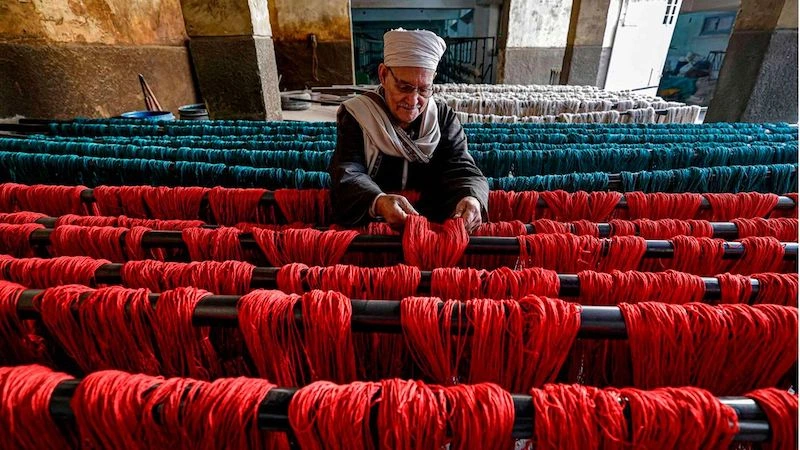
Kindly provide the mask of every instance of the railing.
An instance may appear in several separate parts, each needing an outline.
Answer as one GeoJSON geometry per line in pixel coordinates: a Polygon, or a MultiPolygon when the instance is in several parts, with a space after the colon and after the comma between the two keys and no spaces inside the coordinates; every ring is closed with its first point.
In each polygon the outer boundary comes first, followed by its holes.
{"type": "MultiPolygon", "coordinates": [[[[496,37],[471,37],[469,38],[445,38],[447,49],[439,65],[437,81],[459,83],[495,83],[496,37]]],[[[354,48],[357,71],[368,74],[370,83],[377,83],[377,68],[383,58],[383,44],[382,39],[377,39],[365,34],[355,34],[354,39],[354,48]]]]}

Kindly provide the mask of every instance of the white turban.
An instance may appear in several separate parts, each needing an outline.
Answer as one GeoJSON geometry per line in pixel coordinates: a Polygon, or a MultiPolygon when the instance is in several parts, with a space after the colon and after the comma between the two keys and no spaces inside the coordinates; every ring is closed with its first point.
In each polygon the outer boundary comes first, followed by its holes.
{"type": "Polygon", "coordinates": [[[435,71],[441,58],[445,51],[446,47],[444,40],[431,31],[423,30],[408,31],[400,28],[395,30],[390,30],[384,34],[384,64],[391,67],[419,67],[435,71]]]}

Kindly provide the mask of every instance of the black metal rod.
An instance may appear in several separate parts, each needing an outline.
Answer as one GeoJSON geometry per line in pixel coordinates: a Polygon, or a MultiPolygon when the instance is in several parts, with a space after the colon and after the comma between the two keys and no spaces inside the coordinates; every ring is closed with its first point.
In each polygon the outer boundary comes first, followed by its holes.
{"type": "MultiPolygon", "coordinates": [[[[770,439],[770,426],[767,418],[760,406],[754,400],[744,397],[718,397],[720,403],[732,407],[737,413],[739,420],[739,431],[734,440],[744,442],[764,442],[770,439]]],[[[263,430],[281,432],[290,430],[288,415],[290,403],[298,388],[275,388],[270,391],[259,406],[257,418],[259,428],[263,430]]],[[[81,380],[75,379],[59,383],[55,389],[50,399],[49,408],[51,416],[56,423],[74,423],[74,414],[71,408],[70,403],[81,380]]],[[[528,439],[533,437],[534,428],[533,417],[535,413],[531,396],[512,394],[515,412],[515,418],[512,436],[516,439],[528,439]]]]}
{"type": "MultiPolygon", "coordinates": [[[[712,237],[721,239],[732,240],[739,238],[739,232],[738,227],[735,223],[729,222],[709,222],[712,229],[712,237]]],[[[611,237],[613,230],[613,225],[609,223],[596,223],[600,238],[611,237]]],[[[35,223],[43,225],[47,228],[55,228],[58,217],[43,217],[35,221],[35,223]]],[[[535,234],[535,228],[533,224],[525,224],[526,234],[535,234]]],[[[218,225],[203,225],[203,227],[209,229],[218,228],[218,225]]],[[[313,227],[322,231],[330,229],[329,227],[313,227]]],[[[637,225],[636,230],[636,235],[639,235],[640,231],[637,225]]],[[[570,232],[575,233],[574,227],[571,227],[570,232]]]]}
{"type": "MultiPolygon", "coordinates": [[[[400,300],[363,300],[351,299],[351,327],[354,332],[402,333],[400,300]]],[[[625,323],[619,308],[615,306],[584,306],[581,310],[581,325],[577,336],[581,338],[616,339],[624,339],[626,335],[625,323]]],[[[193,323],[197,326],[234,327],[238,326],[238,302],[241,296],[233,295],[211,295],[199,300],[193,313],[193,323]]],[[[21,319],[37,319],[40,315],[34,304],[34,299],[45,291],[38,289],[29,289],[22,292],[17,305],[17,311],[21,319]]],[[[461,308],[458,313],[460,320],[453,321],[462,325],[455,325],[453,333],[470,333],[471,328],[468,323],[465,309],[461,308]]],[[[299,303],[294,315],[297,321],[302,324],[302,310],[299,303]]],[[[152,293],[149,297],[153,303],[157,303],[160,294],[152,293]]]]}
{"type": "MultiPolygon", "coordinates": [[[[786,196],[779,196],[775,209],[791,209],[796,206],[795,201],[786,196]]],[[[85,189],[80,193],[81,198],[84,202],[91,203],[95,202],[95,198],[93,193],[93,189],[85,189]]],[[[261,203],[265,205],[271,205],[275,203],[274,191],[266,191],[261,199],[261,203]]],[[[622,209],[627,209],[627,201],[623,193],[623,195],[616,207],[622,209]]],[[[700,209],[710,209],[711,205],[705,197],[703,197],[700,204],[700,209]]],[[[549,206],[544,199],[539,198],[537,201],[537,208],[546,208],[549,206]]],[[[619,178],[618,173],[616,178],[619,178]]]]}
{"type": "MultiPolygon", "coordinates": [[[[507,255],[518,254],[520,249],[519,243],[516,237],[471,236],[465,254],[488,254],[507,255]]],[[[375,253],[402,253],[402,238],[398,236],[361,234],[355,237],[348,248],[348,252],[375,253]]],[[[152,230],[144,233],[141,245],[145,248],[163,248],[186,249],[181,232],[177,231],[152,230]]],[[[671,258],[674,254],[674,248],[670,240],[647,240],[644,258],[671,258]]],[[[723,259],[737,259],[745,253],[744,245],[740,242],[724,242],[723,259]]],[[[49,246],[52,229],[37,229],[30,234],[30,244],[36,246],[49,246]]],[[[248,249],[259,249],[251,232],[244,232],[239,235],[239,241],[242,247],[248,249]]],[[[791,260],[797,259],[798,249],[798,243],[788,243],[784,242],[784,259],[791,260]]],[[[603,255],[607,251],[607,247],[603,246],[603,255]]]]}
{"type": "MultiPolygon", "coordinates": [[[[351,327],[354,332],[362,332],[401,333],[401,300],[373,300],[351,299],[351,327]]],[[[625,322],[619,308],[615,306],[582,306],[580,314],[581,321],[577,338],[592,339],[625,339],[627,335],[625,322]]],[[[241,296],[233,295],[209,295],[200,300],[193,311],[193,322],[196,326],[233,327],[238,326],[238,303],[241,296]]],[[[35,298],[45,291],[40,289],[27,289],[22,292],[17,303],[17,313],[21,319],[37,319],[40,315],[35,305],[35,298]]],[[[465,308],[461,308],[456,314],[453,332],[471,334],[472,328],[467,319],[465,308]]],[[[298,302],[294,317],[300,326],[302,323],[302,308],[298,302]]],[[[161,294],[153,293],[148,295],[151,302],[156,304],[161,294]]]]}
{"type": "MultiPolygon", "coordinates": [[[[274,289],[278,287],[277,278],[280,268],[276,267],[255,267],[252,274],[250,289],[274,289]]],[[[121,271],[124,264],[110,263],[100,266],[96,271],[94,277],[96,284],[118,285],[122,283],[121,271]]],[[[580,297],[580,284],[578,276],[574,274],[558,274],[559,282],[559,297],[580,297]]],[[[721,292],[719,281],[713,277],[701,277],[705,285],[704,300],[716,300],[720,298],[721,292]]],[[[431,271],[420,271],[421,275],[417,293],[422,295],[431,293],[431,271]]],[[[760,287],[759,280],[750,277],[753,298],[757,295],[760,287]]],[[[301,276],[305,275],[306,270],[302,270],[301,276]]]]}

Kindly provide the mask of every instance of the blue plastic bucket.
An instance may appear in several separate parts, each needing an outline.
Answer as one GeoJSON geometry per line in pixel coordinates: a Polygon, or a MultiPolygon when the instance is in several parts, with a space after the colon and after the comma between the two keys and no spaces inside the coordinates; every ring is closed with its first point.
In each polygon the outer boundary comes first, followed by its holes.
{"type": "Polygon", "coordinates": [[[157,121],[170,121],[175,119],[174,115],[168,111],[133,111],[129,112],[125,112],[120,115],[122,118],[135,119],[157,121]]]}

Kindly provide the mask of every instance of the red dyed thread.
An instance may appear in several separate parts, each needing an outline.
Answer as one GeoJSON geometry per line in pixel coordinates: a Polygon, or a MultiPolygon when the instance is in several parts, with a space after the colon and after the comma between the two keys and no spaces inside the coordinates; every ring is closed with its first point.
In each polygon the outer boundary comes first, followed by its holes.
{"type": "Polygon", "coordinates": [[[84,372],[89,372],[95,367],[94,361],[98,358],[89,352],[84,353],[86,349],[84,345],[81,327],[72,311],[77,308],[78,303],[82,295],[93,291],[88,287],[76,285],[67,285],[46,289],[43,294],[36,298],[35,306],[40,314],[42,321],[51,335],[56,339],[70,357],[75,360],[84,372]]]}
{"type": "Polygon", "coordinates": [[[577,236],[569,234],[538,234],[517,237],[520,247],[520,267],[539,267],[554,270],[561,273],[573,273],[578,271],[596,268],[601,257],[603,241],[589,236],[577,236]]]}
{"type": "Polygon", "coordinates": [[[159,383],[160,378],[151,376],[109,370],[92,373],[86,376],[78,386],[70,402],[70,407],[74,413],[81,444],[90,448],[110,448],[145,449],[141,442],[143,413],[146,401],[147,393],[159,383]]]}
{"type": "Polygon", "coordinates": [[[767,193],[746,192],[737,194],[727,193],[720,193],[704,194],[710,205],[710,209],[703,214],[710,220],[726,221],[738,218],[746,218],[765,217],[774,209],[778,201],[778,195],[767,193]]]}
{"type": "Polygon", "coordinates": [[[379,448],[409,450],[425,447],[430,448],[443,448],[447,442],[448,411],[444,396],[440,395],[439,389],[432,388],[419,381],[392,379],[387,379],[380,382],[381,389],[378,403],[377,422],[379,437],[379,448]]]}
{"type": "Polygon", "coordinates": [[[17,198],[17,192],[20,190],[25,188],[26,186],[14,183],[2,183],[0,186],[0,212],[7,213],[18,211],[17,198]]]}
{"type": "Polygon", "coordinates": [[[0,213],[0,223],[13,224],[18,224],[33,223],[42,218],[47,217],[47,215],[42,213],[34,212],[26,212],[4,213],[0,213]]]}
{"type": "Polygon", "coordinates": [[[525,225],[523,222],[515,220],[514,221],[491,222],[480,225],[472,234],[476,236],[503,236],[510,237],[527,234],[527,230],[525,225]]]}
{"type": "Polygon", "coordinates": [[[276,231],[265,229],[255,229],[251,231],[256,242],[271,265],[277,266],[297,262],[312,265],[330,265],[337,264],[343,257],[352,241],[359,233],[353,230],[339,231],[321,231],[310,228],[303,229],[290,229],[282,231],[276,231]]]}
{"type": "Polygon", "coordinates": [[[429,223],[423,216],[409,216],[406,223],[402,240],[404,257],[407,263],[427,270],[437,267],[443,267],[454,266],[463,256],[469,242],[469,238],[463,223],[463,219],[452,219],[445,221],[442,225],[429,223]]]}
{"type": "Polygon", "coordinates": [[[634,303],[650,301],[675,304],[702,301],[705,293],[705,284],[699,276],[673,271],[655,272],[623,271],[613,270],[608,273],[604,273],[592,271],[582,271],[577,274],[580,287],[580,303],[588,305],[614,305],[618,303],[634,303]]]}
{"type": "Polygon", "coordinates": [[[141,417],[141,439],[146,448],[185,448],[198,445],[197,438],[198,434],[188,428],[185,411],[193,407],[192,401],[211,384],[210,383],[186,378],[170,378],[162,381],[148,392],[145,400],[141,417]]]}
{"type": "Polygon", "coordinates": [[[465,300],[473,298],[482,298],[484,289],[483,282],[488,272],[485,270],[470,268],[464,268],[445,267],[433,269],[431,273],[431,286],[430,291],[432,296],[448,299],[458,299],[465,300]]]}
{"type": "Polygon", "coordinates": [[[246,222],[267,223],[264,211],[260,205],[261,199],[267,191],[263,189],[244,189],[215,187],[208,192],[208,202],[214,216],[216,223],[227,226],[232,226],[240,222],[246,222]]]}
{"type": "Polygon", "coordinates": [[[446,404],[451,405],[449,409],[450,415],[449,427],[452,431],[452,438],[450,442],[450,448],[454,450],[463,450],[475,448],[488,449],[508,449],[513,445],[512,434],[514,422],[514,403],[510,393],[493,384],[487,383],[470,385],[460,385],[442,388],[440,394],[444,396],[446,404]]]}
{"type": "Polygon", "coordinates": [[[19,259],[0,256],[0,276],[14,282],[19,283],[31,289],[40,289],[67,284],[81,284],[87,286],[92,286],[96,284],[94,279],[96,271],[105,264],[109,264],[108,260],[80,256],[70,257],[57,257],[48,259],[32,258],[19,259]]]}
{"type": "Polygon", "coordinates": [[[375,448],[370,425],[370,410],[377,400],[380,384],[369,382],[356,382],[341,386],[325,381],[320,381],[298,389],[289,405],[289,422],[300,447],[305,450],[343,449],[362,450],[370,450],[375,448]]]}
{"type": "Polygon", "coordinates": [[[490,222],[517,220],[525,222],[529,222],[533,220],[537,217],[536,209],[539,196],[539,192],[533,191],[518,192],[491,190],[488,199],[489,209],[488,213],[490,222]]]}
{"type": "MultiPolygon", "coordinates": [[[[499,236],[512,237],[527,234],[527,229],[524,223],[520,221],[505,221],[501,222],[495,222],[485,223],[478,227],[473,233],[474,236],[499,236]]],[[[516,256],[512,255],[489,254],[487,255],[469,255],[465,257],[465,261],[466,265],[473,267],[493,268],[507,266],[513,266],[516,261],[516,256]]]]}
{"type": "Polygon", "coordinates": [[[401,324],[412,355],[418,366],[433,380],[440,383],[452,383],[461,378],[458,371],[462,357],[469,353],[468,374],[464,374],[468,383],[491,381],[515,392],[521,392],[554,380],[565,359],[580,326],[580,309],[578,305],[551,299],[529,296],[519,301],[471,300],[462,305],[455,301],[447,301],[439,312],[439,299],[412,297],[401,302],[401,324]],[[472,331],[471,337],[466,335],[467,324],[472,331]],[[453,337],[454,329],[461,330],[453,337]]]}
{"type": "Polygon", "coordinates": [[[199,220],[172,220],[150,219],[136,219],[123,216],[119,216],[117,219],[117,226],[128,228],[132,228],[138,226],[150,228],[156,230],[181,230],[187,228],[199,227],[205,224],[205,223],[199,220]]]}
{"type": "Polygon", "coordinates": [[[165,291],[159,298],[155,308],[153,320],[153,332],[162,365],[162,373],[166,376],[185,376],[193,378],[206,380],[218,377],[221,373],[218,358],[209,338],[210,327],[193,326],[192,317],[196,306],[205,297],[212,294],[202,290],[189,287],[165,291]]]}
{"type": "Polygon", "coordinates": [[[623,303],[619,306],[625,320],[632,357],[634,384],[641,388],[690,385],[706,388],[719,395],[740,395],[755,388],[774,386],[797,360],[797,309],[773,305],[759,305],[755,307],[740,304],[712,306],[696,303],[684,305],[671,305],[646,302],[634,305],[623,303]]]}
{"type": "Polygon", "coordinates": [[[117,287],[102,288],[95,291],[82,286],[68,285],[48,289],[38,298],[37,307],[48,330],[85,372],[110,368],[154,374],[159,374],[159,365],[150,336],[153,310],[146,290],[133,290],[117,287]]]}
{"type": "Polygon", "coordinates": [[[753,237],[755,236],[774,237],[783,242],[796,242],[798,239],[798,220],[795,218],[782,218],[766,219],[760,218],[746,219],[738,218],[730,221],[737,226],[739,238],[753,237]]]}
{"type": "Polygon", "coordinates": [[[229,449],[233,450],[262,449],[287,450],[288,446],[285,434],[261,430],[258,409],[268,395],[276,386],[267,380],[240,377],[219,379],[207,385],[195,385],[190,392],[191,405],[185,409],[185,420],[194,444],[203,450],[213,450],[229,449]]]}
{"type": "Polygon", "coordinates": [[[315,290],[302,295],[303,325],[304,335],[308,357],[310,362],[311,376],[313,380],[326,379],[341,383],[352,381],[356,379],[355,360],[351,330],[351,320],[352,312],[350,300],[338,292],[315,290]]]}
{"type": "Polygon", "coordinates": [[[752,288],[751,279],[746,276],[726,273],[714,276],[718,282],[720,290],[720,299],[719,303],[725,304],[750,303],[752,292],[752,288]]]}
{"type": "Polygon", "coordinates": [[[216,261],[237,260],[246,260],[245,253],[240,243],[239,238],[241,232],[239,229],[230,227],[220,227],[215,229],[193,228],[188,228],[181,231],[183,240],[188,250],[190,258],[194,261],[212,260],[216,261]]]}
{"type": "Polygon", "coordinates": [[[614,219],[609,221],[611,229],[611,235],[616,236],[636,235],[638,231],[636,223],[632,220],[614,219]]]}
{"type": "Polygon", "coordinates": [[[55,223],[55,227],[66,225],[93,226],[101,226],[131,228],[138,226],[159,230],[180,230],[186,228],[203,226],[204,222],[197,220],[172,220],[150,219],[130,218],[126,216],[81,216],[69,214],[57,217],[55,223]]]}
{"type": "Polygon", "coordinates": [[[798,199],[798,193],[788,193],[784,195],[791,199],[794,203],[793,207],[786,209],[775,209],[770,213],[768,217],[773,218],[787,217],[792,218],[798,218],[798,211],[797,207],[798,199]]]}
{"type": "Polygon", "coordinates": [[[589,220],[578,220],[570,223],[570,225],[573,229],[573,232],[578,235],[587,235],[595,237],[599,237],[599,233],[600,235],[598,224],[589,220]]]}
{"type": "Polygon", "coordinates": [[[435,268],[431,274],[431,294],[440,298],[467,300],[474,298],[513,299],[518,299],[531,294],[552,297],[559,297],[560,281],[555,271],[538,268],[515,270],[504,267],[490,271],[467,268],[435,268]]]}
{"type": "Polygon", "coordinates": [[[45,367],[37,365],[12,367],[0,367],[0,447],[8,449],[47,449],[74,448],[78,445],[74,436],[63,434],[50,413],[50,399],[58,384],[72,378],[66,374],[52,371],[45,367]]]}
{"type": "Polygon", "coordinates": [[[678,236],[713,237],[713,228],[709,222],[693,220],[662,219],[658,220],[638,219],[634,221],[635,225],[638,229],[638,235],[645,239],[669,239],[678,236]]]}
{"type": "Polygon", "coordinates": [[[98,186],[93,189],[93,193],[95,201],[95,206],[99,215],[106,216],[117,216],[124,215],[136,218],[148,218],[149,214],[143,198],[143,191],[151,187],[148,186],[98,186]]]}
{"type": "Polygon", "coordinates": [[[116,263],[127,261],[122,241],[128,230],[123,228],[105,227],[86,227],[66,225],[54,229],[50,235],[50,248],[53,256],[87,256],[95,258],[104,258],[116,263]]]}
{"type": "Polygon", "coordinates": [[[246,262],[236,261],[219,262],[215,261],[205,261],[186,263],[176,263],[147,260],[145,261],[131,261],[123,265],[121,269],[121,278],[125,286],[135,288],[145,288],[155,292],[162,292],[169,289],[194,286],[221,295],[240,295],[250,291],[252,276],[255,266],[246,262]]]}
{"type": "Polygon", "coordinates": [[[150,217],[156,219],[166,219],[195,220],[199,219],[200,206],[203,199],[209,189],[201,187],[154,187],[143,191],[143,197],[146,205],[150,212],[150,217]]]}
{"type": "Polygon", "coordinates": [[[621,450],[626,448],[628,425],[619,393],[613,390],[605,390],[579,385],[559,385],[549,384],[540,389],[536,388],[530,390],[533,407],[534,437],[526,448],[530,449],[561,450],[580,450],[592,448],[616,449],[621,450]]]}
{"type": "MultiPolygon", "coordinates": [[[[580,306],[576,304],[537,296],[528,296],[518,302],[522,321],[520,345],[513,346],[519,353],[510,356],[516,359],[514,370],[508,373],[502,385],[509,385],[512,392],[523,392],[534,386],[540,386],[555,379],[566,359],[567,355],[575,340],[580,326],[580,306]]],[[[474,366],[476,355],[473,348],[472,361],[474,366]]],[[[517,339],[512,333],[511,338],[517,339]]],[[[490,348],[484,347],[487,352],[490,348]]]]}
{"type": "Polygon", "coordinates": [[[112,227],[119,226],[117,217],[103,216],[83,216],[71,214],[68,214],[57,217],[55,223],[54,227],[66,225],[93,226],[110,226],[112,227]]]}
{"type": "Polygon", "coordinates": [[[744,254],[729,264],[728,270],[732,273],[748,275],[755,273],[768,272],[797,272],[796,263],[784,261],[785,250],[781,242],[774,238],[770,237],[750,237],[739,240],[744,248],[744,254]]]}
{"type": "Polygon", "coordinates": [[[290,292],[302,293],[312,289],[329,290],[340,292],[351,298],[360,299],[374,299],[385,300],[402,298],[416,293],[422,276],[418,267],[400,265],[385,267],[361,267],[349,265],[340,265],[325,267],[310,267],[300,264],[291,264],[283,267],[279,273],[279,287],[290,292]]]}
{"type": "Polygon", "coordinates": [[[401,303],[401,324],[403,335],[408,345],[409,354],[428,379],[443,384],[453,384],[459,381],[458,368],[462,361],[467,343],[465,335],[461,333],[450,336],[453,328],[462,329],[467,325],[462,313],[464,306],[461,302],[453,300],[446,301],[442,304],[438,297],[407,297],[401,303]]]}
{"type": "MultiPolygon", "coordinates": [[[[340,292],[353,299],[397,299],[416,294],[421,276],[419,268],[402,265],[370,268],[341,265],[326,267],[308,267],[304,265],[295,264],[283,267],[278,276],[279,287],[288,292],[302,293],[313,289],[330,290],[340,292]]],[[[400,376],[405,368],[405,343],[397,334],[370,333],[354,335],[359,374],[364,378],[376,379],[388,376],[400,376]]]]}
{"type": "Polygon", "coordinates": [[[85,204],[82,202],[80,193],[87,188],[83,186],[62,186],[40,185],[32,185],[16,190],[16,202],[20,210],[27,211],[32,211],[57,216],[65,214],[81,214],[85,215],[89,212],[85,204]]]}
{"type": "Polygon", "coordinates": [[[8,224],[0,224],[0,253],[7,254],[17,257],[30,257],[34,256],[34,251],[30,243],[30,236],[36,230],[44,228],[44,225],[29,223],[16,225],[8,224]]]}
{"type": "Polygon", "coordinates": [[[300,297],[275,291],[254,291],[239,300],[240,327],[253,360],[262,376],[274,376],[283,385],[298,385],[312,380],[325,379],[350,381],[355,379],[355,361],[350,322],[351,312],[349,299],[335,292],[312,291],[300,297]],[[295,304],[300,300],[303,316],[303,332],[302,337],[295,321],[294,314],[295,304]]]}
{"type": "Polygon", "coordinates": [[[673,269],[679,271],[704,276],[712,276],[724,272],[723,268],[729,263],[723,260],[725,241],[720,239],[698,238],[683,236],[676,236],[670,240],[674,249],[672,258],[653,259],[645,264],[645,269],[658,270],[673,269]]]}
{"type": "Polygon", "coordinates": [[[328,190],[306,189],[279,189],[274,191],[275,202],[288,223],[295,222],[324,225],[330,223],[331,207],[328,190]]]}
{"type": "MultiPolygon", "coordinates": [[[[293,263],[281,266],[276,277],[278,290],[288,293],[300,294],[306,291],[303,281],[303,273],[309,268],[305,264],[297,263],[293,263]]],[[[315,288],[322,289],[319,287],[313,287],[315,288]]]]}
{"type": "Polygon", "coordinates": [[[597,267],[599,271],[609,271],[614,269],[623,270],[633,270],[639,268],[644,258],[647,248],[647,244],[644,238],[633,236],[615,236],[604,241],[606,250],[605,254],[598,262],[597,267]]]}
{"type": "Polygon", "coordinates": [[[687,193],[674,194],[660,193],[645,194],[641,192],[629,192],[624,195],[627,203],[627,216],[621,214],[619,218],[640,219],[638,218],[656,219],[693,219],[697,217],[702,202],[702,198],[701,194],[687,193]]]}
{"type": "Polygon", "coordinates": [[[764,412],[770,425],[771,436],[770,441],[761,445],[763,450],[787,450],[797,448],[798,427],[797,423],[798,413],[798,396],[781,389],[760,389],[744,395],[749,398],[754,399],[764,412]]]}
{"type": "Polygon", "coordinates": [[[238,314],[239,326],[248,350],[259,375],[269,379],[273,379],[281,386],[298,386],[308,382],[308,359],[303,348],[303,338],[297,326],[294,316],[295,305],[300,301],[300,296],[272,290],[256,290],[241,297],[238,303],[238,314]]]}
{"type": "Polygon", "coordinates": [[[444,388],[437,386],[426,386],[419,382],[396,380],[385,380],[380,383],[357,382],[342,386],[327,382],[318,382],[300,389],[291,400],[288,419],[300,446],[305,449],[345,448],[349,449],[440,448],[446,429],[451,435],[444,443],[454,450],[477,448],[486,449],[508,448],[513,442],[511,438],[514,421],[514,404],[510,394],[492,384],[463,385],[444,388]],[[372,429],[370,414],[373,407],[377,408],[376,429],[372,429]],[[377,443],[372,437],[377,436],[377,443]]]}
{"type": "Polygon", "coordinates": [[[758,293],[753,301],[754,304],[763,304],[768,303],[794,307],[798,306],[798,273],[781,274],[771,273],[752,274],[752,278],[759,280],[759,286],[758,293]]]}
{"type": "Polygon", "coordinates": [[[630,412],[631,445],[635,448],[669,448],[697,450],[713,448],[723,449],[729,447],[739,428],[737,415],[734,409],[722,403],[710,393],[697,388],[686,387],[682,388],[664,388],[651,391],[641,391],[637,389],[622,389],[619,394],[627,400],[630,412]]]}
{"type": "Polygon", "coordinates": [[[44,343],[44,339],[38,335],[34,321],[19,319],[17,308],[20,296],[25,287],[17,284],[4,281],[0,281],[0,361],[5,365],[40,363],[46,363],[50,360],[44,343]]]}
{"type": "Polygon", "coordinates": [[[571,193],[561,190],[539,193],[548,207],[548,218],[564,221],[586,219],[597,222],[607,219],[617,206],[623,194],[617,192],[595,192],[589,193],[582,191],[571,193]]]}
{"type": "Polygon", "coordinates": [[[551,234],[555,233],[562,234],[571,234],[572,230],[569,223],[547,219],[538,219],[532,222],[533,229],[536,234],[551,234]]]}

